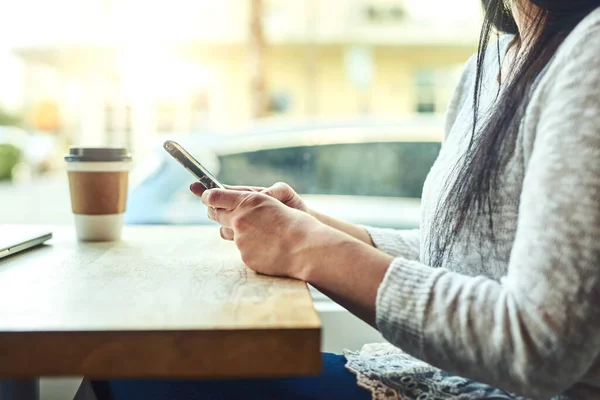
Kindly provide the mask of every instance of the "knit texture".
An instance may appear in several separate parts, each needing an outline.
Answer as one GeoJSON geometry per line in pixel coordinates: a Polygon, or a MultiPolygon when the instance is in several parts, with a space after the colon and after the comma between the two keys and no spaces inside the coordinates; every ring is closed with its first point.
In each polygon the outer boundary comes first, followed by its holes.
{"type": "MultiPolygon", "coordinates": [[[[476,69],[474,57],[468,62],[448,112],[445,139],[439,156],[426,181],[423,193],[421,227],[418,233],[367,228],[376,246],[395,257],[379,289],[376,308],[378,328],[387,340],[415,359],[446,372],[529,398],[549,399],[561,395],[571,398],[600,398],[600,8],[593,12],[568,36],[538,80],[518,133],[517,144],[500,176],[500,186],[494,215],[494,239],[490,235],[487,216],[475,217],[475,228],[460,235],[451,254],[442,260],[443,268],[432,268],[433,261],[429,249],[436,207],[444,197],[444,183],[451,179],[472,135],[473,97],[476,69]]],[[[383,374],[394,369],[368,354],[349,353],[349,367],[359,375],[359,381],[374,390],[374,398],[399,398],[398,391],[403,375],[400,363],[394,374],[383,374]]],[[[480,110],[482,118],[494,107],[499,89],[496,46],[491,46],[486,60],[480,110]]],[[[502,55],[506,52],[510,37],[500,41],[502,55]]]]}

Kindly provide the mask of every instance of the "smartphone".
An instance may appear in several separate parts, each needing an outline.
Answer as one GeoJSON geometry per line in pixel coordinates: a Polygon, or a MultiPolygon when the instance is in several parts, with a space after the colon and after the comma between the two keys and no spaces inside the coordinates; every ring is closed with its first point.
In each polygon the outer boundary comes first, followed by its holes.
{"type": "Polygon", "coordinates": [[[186,169],[194,176],[195,176],[206,189],[210,189],[219,188],[224,189],[223,185],[205,168],[194,158],[180,145],[173,141],[168,140],[163,145],[164,149],[182,165],[186,169]]]}

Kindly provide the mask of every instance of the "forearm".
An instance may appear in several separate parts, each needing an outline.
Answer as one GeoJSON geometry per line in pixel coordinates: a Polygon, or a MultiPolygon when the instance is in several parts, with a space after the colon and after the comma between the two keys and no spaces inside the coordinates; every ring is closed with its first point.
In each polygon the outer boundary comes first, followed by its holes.
{"type": "Polygon", "coordinates": [[[420,257],[420,234],[418,229],[406,230],[385,229],[370,227],[364,227],[330,217],[310,209],[308,213],[324,224],[330,227],[347,234],[360,241],[372,247],[375,247],[388,254],[395,257],[401,257],[410,260],[414,260],[418,261],[420,257]]]}
{"type": "Polygon", "coordinates": [[[360,241],[373,247],[374,244],[368,232],[364,228],[346,221],[340,220],[323,214],[313,210],[309,210],[308,213],[319,220],[322,223],[347,234],[360,241]]]}
{"type": "MultiPolygon", "coordinates": [[[[303,263],[305,267],[301,279],[305,280],[361,319],[375,327],[376,315],[375,308],[378,288],[394,258],[355,238],[348,236],[336,235],[336,243],[330,243],[307,254],[306,259],[303,263]]],[[[325,237],[322,243],[327,243],[325,237]]],[[[328,235],[325,231],[324,236],[328,235]]]]}

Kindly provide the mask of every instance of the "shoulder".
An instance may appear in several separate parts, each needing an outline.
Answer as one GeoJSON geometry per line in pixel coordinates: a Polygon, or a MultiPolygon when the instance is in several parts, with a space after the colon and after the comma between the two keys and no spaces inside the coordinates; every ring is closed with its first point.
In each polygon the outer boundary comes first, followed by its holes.
{"type": "Polygon", "coordinates": [[[584,19],[567,37],[556,52],[531,100],[530,110],[535,122],[532,132],[535,138],[534,146],[543,149],[550,155],[569,155],[568,159],[570,164],[583,160],[592,153],[594,155],[586,159],[598,166],[600,150],[600,91],[600,7],[584,19]]]}
{"type": "Polygon", "coordinates": [[[600,99],[600,7],[587,16],[565,39],[547,66],[545,71],[539,82],[538,95],[532,98],[533,105],[539,110],[554,111],[561,115],[567,115],[566,110],[576,107],[586,107],[597,106],[596,99],[600,99]]]}
{"type": "Polygon", "coordinates": [[[565,44],[575,44],[582,41],[595,40],[597,44],[597,42],[600,31],[600,6],[587,15],[570,34],[565,41],[565,44]]]}
{"type": "Polygon", "coordinates": [[[567,36],[562,44],[558,49],[548,68],[548,74],[554,76],[565,75],[564,67],[573,67],[579,70],[581,74],[598,76],[600,67],[600,6],[580,22],[578,26],[567,36]]]}

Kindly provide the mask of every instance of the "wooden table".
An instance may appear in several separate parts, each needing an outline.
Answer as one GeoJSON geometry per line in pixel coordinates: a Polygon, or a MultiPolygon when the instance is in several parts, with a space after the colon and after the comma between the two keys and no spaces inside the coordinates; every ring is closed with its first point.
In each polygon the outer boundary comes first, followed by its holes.
{"type": "Polygon", "coordinates": [[[214,227],[125,227],[123,241],[115,243],[78,243],[71,227],[51,227],[55,238],[47,245],[0,261],[0,377],[25,378],[44,376],[84,376],[90,378],[242,378],[310,375],[320,373],[320,322],[307,287],[303,282],[257,275],[244,266],[234,245],[222,240],[214,227]]]}

